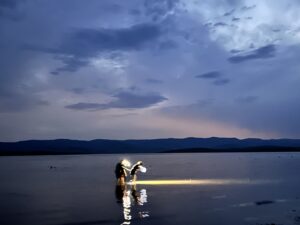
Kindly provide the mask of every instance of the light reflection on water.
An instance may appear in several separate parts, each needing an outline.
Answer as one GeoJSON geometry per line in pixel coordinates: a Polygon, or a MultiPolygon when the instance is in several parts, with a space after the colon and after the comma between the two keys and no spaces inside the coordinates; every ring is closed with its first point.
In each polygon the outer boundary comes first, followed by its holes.
{"type": "Polygon", "coordinates": [[[143,180],[133,181],[126,183],[129,185],[180,185],[230,185],[249,184],[261,184],[276,183],[279,181],[271,180],[259,180],[239,179],[180,179],[172,180],[168,179],[170,180],[143,180]]]}
{"type": "Polygon", "coordinates": [[[137,189],[136,185],[126,186],[128,185],[116,185],[116,193],[117,203],[122,204],[123,210],[124,222],[120,224],[125,225],[126,225],[130,224],[132,219],[133,219],[133,209],[138,207],[138,212],[137,214],[140,219],[146,218],[150,216],[149,211],[145,211],[141,210],[144,209],[138,206],[142,206],[147,203],[147,193],[146,189],[137,190],[137,189]]]}

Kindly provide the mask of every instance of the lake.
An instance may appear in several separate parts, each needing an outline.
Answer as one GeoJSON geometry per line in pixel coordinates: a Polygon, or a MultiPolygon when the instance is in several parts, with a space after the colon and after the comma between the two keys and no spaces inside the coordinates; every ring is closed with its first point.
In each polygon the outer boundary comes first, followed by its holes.
{"type": "Polygon", "coordinates": [[[26,156],[8,157],[0,157],[0,225],[75,225],[120,224],[212,224],[245,224],[249,225],[268,224],[300,224],[300,153],[194,153],[190,154],[149,154],[115,155],[26,156]],[[135,186],[117,187],[114,172],[115,164],[124,157],[134,163],[141,159],[147,168],[147,173],[138,175],[138,181],[150,181],[135,186]]]}

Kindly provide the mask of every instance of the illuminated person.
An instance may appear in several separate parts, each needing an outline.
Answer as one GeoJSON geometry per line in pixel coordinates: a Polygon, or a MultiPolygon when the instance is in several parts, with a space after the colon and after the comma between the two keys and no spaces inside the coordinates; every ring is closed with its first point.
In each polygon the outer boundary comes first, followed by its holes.
{"type": "Polygon", "coordinates": [[[143,163],[142,161],[138,161],[137,163],[132,166],[130,174],[132,177],[132,181],[136,181],[137,175],[136,175],[138,171],[145,172],[146,172],[146,168],[144,166],[143,168],[143,163]]]}
{"type": "Polygon", "coordinates": [[[125,185],[126,181],[127,172],[125,171],[131,171],[129,170],[131,169],[127,168],[131,166],[130,162],[127,160],[124,159],[122,160],[118,163],[117,164],[115,168],[115,173],[117,180],[117,185],[125,185]]]}

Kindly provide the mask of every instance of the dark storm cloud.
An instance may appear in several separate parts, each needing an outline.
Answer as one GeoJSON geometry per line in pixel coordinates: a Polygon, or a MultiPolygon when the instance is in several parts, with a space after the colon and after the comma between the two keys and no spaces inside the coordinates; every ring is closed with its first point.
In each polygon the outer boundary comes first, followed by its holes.
{"type": "Polygon", "coordinates": [[[163,96],[157,94],[139,95],[127,92],[121,92],[113,96],[117,99],[108,103],[85,103],[83,102],[66,106],[66,108],[77,110],[102,110],[114,108],[127,109],[135,109],[146,108],[167,100],[167,98],[163,96]]]}
{"type": "Polygon", "coordinates": [[[27,49],[38,51],[43,51],[57,56],[55,57],[63,62],[64,66],[57,69],[52,72],[54,74],[58,74],[61,72],[75,72],[80,68],[87,65],[90,59],[104,52],[139,50],[147,43],[154,40],[160,36],[162,32],[159,26],[155,24],[143,23],[126,28],[110,29],[106,28],[92,29],[79,29],[74,32],[67,35],[64,40],[58,48],[51,48],[33,47],[26,46],[27,49]]]}
{"type": "Polygon", "coordinates": [[[248,53],[244,55],[240,55],[234,56],[228,58],[228,61],[232,63],[239,63],[250,60],[259,59],[263,59],[275,57],[276,48],[275,45],[271,44],[272,45],[267,45],[249,52],[248,53]]]}
{"type": "Polygon", "coordinates": [[[213,71],[209,72],[194,76],[197,78],[206,79],[215,79],[221,77],[221,73],[217,71],[213,71]]]}
{"type": "Polygon", "coordinates": [[[74,33],[70,35],[62,45],[59,50],[62,54],[73,55],[81,57],[92,57],[96,55],[101,51],[126,50],[136,50],[140,48],[145,43],[158,37],[161,33],[161,32],[158,26],[153,24],[138,24],[128,28],[112,29],[81,29],[74,33]]]}

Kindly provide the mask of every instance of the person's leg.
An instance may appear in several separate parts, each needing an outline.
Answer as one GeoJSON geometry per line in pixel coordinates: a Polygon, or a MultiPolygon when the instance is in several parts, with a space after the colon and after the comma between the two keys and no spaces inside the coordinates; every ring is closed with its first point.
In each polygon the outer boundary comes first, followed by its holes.
{"type": "Polygon", "coordinates": [[[135,182],[137,178],[136,174],[134,174],[133,177],[132,181],[135,182]]]}
{"type": "Polygon", "coordinates": [[[120,185],[125,185],[126,181],[125,183],[125,176],[121,176],[120,179],[120,185]]]}

